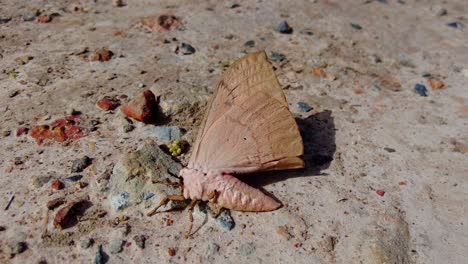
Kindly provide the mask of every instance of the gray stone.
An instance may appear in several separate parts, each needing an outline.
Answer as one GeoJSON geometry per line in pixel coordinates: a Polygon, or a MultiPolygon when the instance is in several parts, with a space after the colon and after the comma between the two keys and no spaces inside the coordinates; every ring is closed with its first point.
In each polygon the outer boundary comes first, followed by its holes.
{"type": "Polygon", "coordinates": [[[82,157],[82,158],[74,160],[72,164],[71,172],[74,173],[82,172],[84,169],[90,165],[92,161],[89,157],[85,156],[82,157]]]}
{"type": "Polygon", "coordinates": [[[122,252],[123,248],[123,240],[119,239],[114,239],[110,241],[109,246],[109,252],[112,254],[116,254],[122,252]]]}
{"type": "Polygon", "coordinates": [[[23,21],[34,21],[36,19],[37,15],[36,13],[26,13],[25,15],[24,13],[22,17],[23,21]]]}
{"type": "Polygon", "coordinates": [[[41,187],[45,184],[49,182],[51,178],[50,176],[37,176],[32,179],[32,184],[35,188],[39,188],[41,187]]]}
{"type": "MultiPolygon", "coordinates": [[[[148,193],[153,193],[154,197],[146,201],[149,207],[155,205],[166,195],[175,195],[180,194],[180,190],[162,183],[179,183],[177,176],[182,167],[181,165],[172,160],[171,156],[163,152],[154,141],[150,141],[134,152],[126,154],[115,165],[109,183],[111,205],[116,210],[120,210],[126,207],[135,205],[141,203],[148,193]]],[[[177,202],[171,201],[160,210],[175,209],[186,205],[186,202],[177,202]]]]}
{"type": "Polygon", "coordinates": [[[216,219],[217,224],[224,229],[228,231],[233,229],[235,225],[235,223],[231,215],[230,216],[230,211],[226,210],[225,210],[221,212],[221,213],[216,219]]]}
{"type": "Polygon", "coordinates": [[[276,29],[277,32],[284,34],[289,34],[293,33],[293,28],[288,25],[287,21],[281,21],[283,22],[279,23],[276,29]]]}
{"type": "Polygon", "coordinates": [[[181,43],[180,50],[180,52],[184,55],[190,55],[195,53],[196,51],[194,47],[187,43],[181,43]]]}
{"type": "Polygon", "coordinates": [[[182,137],[182,133],[179,127],[175,126],[149,126],[144,129],[144,133],[149,136],[154,136],[163,142],[167,142],[180,139],[182,137]]]}

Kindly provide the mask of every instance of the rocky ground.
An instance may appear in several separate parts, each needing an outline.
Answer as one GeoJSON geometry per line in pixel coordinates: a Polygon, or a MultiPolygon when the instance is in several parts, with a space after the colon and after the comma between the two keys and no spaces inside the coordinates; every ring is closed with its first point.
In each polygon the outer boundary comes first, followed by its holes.
{"type": "MultiPolygon", "coordinates": [[[[468,199],[468,45],[467,22],[468,5],[465,0],[437,1],[365,1],[228,1],[127,1],[120,7],[118,1],[47,1],[3,0],[0,6],[0,144],[0,205],[0,262],[5,263],[157,263],[464,263],[468,257],[467,203],[468,199]],[[195,235],[188,239],[183,238],[188,226],[188,213],[177,211],[145,216],[164,194],[178,192],[167,183],[178,181],[174,176],[187,161],[206,103],[219,76],[238,57],[259,50],[265,50],[274,66],[302,133],[305,147],[306,170],[267,173],[242,177],[251,185],[263,188],[284,203],[281,209],[267,213],[222,212],[215,218],[215,212],[203,205],[195,208],[195,235]],[[169,146],[179,138],[185,143],[169,146]],[[147,105],[150,111],[137,112],[147,105]]],[[[172,202],[166,209],[183,206],[172,202]]]]}

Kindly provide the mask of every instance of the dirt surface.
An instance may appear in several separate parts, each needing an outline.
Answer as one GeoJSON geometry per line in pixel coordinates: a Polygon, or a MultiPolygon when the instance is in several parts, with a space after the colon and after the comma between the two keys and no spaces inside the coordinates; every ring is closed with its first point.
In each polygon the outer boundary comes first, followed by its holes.
{"type": "MultiPolygon", "coordinates": [[[[0,6],[0,169],[0,227],[0,263],[89,263],[101,257],[113,263],[465,263],[468,256],[467,204],[468,200],[468,33],[468,3],[464,0],[440,1],[244,1],[223,3],[215,1],[128,1],[118,8],[109,1],[46,1],[2,0],[0,6]],[[303,135],[307,168],[303,171],[279,172],[242,177],[251,185],[263,188],[284,203],[281,209],[267,213],[233,213],[235,228],[226,232],[211,217],[191,239],[183,239],[188,223],[187,212],[173,212],[147,217],[144,204],[119,211],[112,210],[105,190],[99,189],[99,177],[123,155],[141,146],[150,136],[145,130],[150,126],[137,121],[130,125],[118,106],[114,111],[102,111],[95,104],[105,96],[115,96],[123,104],[147,88],[156,95],[167,118],[157,120],[157,124],[177,126],[185,131],[183,138],[191,145],[208,98],[219,76],[230,63],[244,54],[265,49],[272,62],[303,135]],[[79,221],[64,229],[54,226],[55,209],[48,211],[47,202],[61,197],[68,203],[85,199],[87,207],[81,208],[79,221]],[[71,115],[73,120],[62,128],[67,137],[61,142],[46,140],[39,145],[33,137],[34,126],[48,124],[71,115]],[[87,155],[93,160],[78,174],[73,161],[87,155]],[[294,31],[284,35],[275,29],[285,19],[294,31]],[[159,26],[142,19],[168,14],[159,26]],[[58,179],[64,184],[63,189],[55,190],[52,181],[58,179]],[[65,179],[76,174],[83,176],[77,183],[65,179]],[[29,132],[17,136],[18,128],[28,128],[29,132]],[[144,250],[137,245],[142,237],[146,238],[144,250]],[[105,255],[97,254],[100,244],[105,255]]],[[[203,223],[202,214],[195,214],[195,228],[203,223]]],[[[183,164],[190,155],[189,151],[180,157],[183,164]]]]}

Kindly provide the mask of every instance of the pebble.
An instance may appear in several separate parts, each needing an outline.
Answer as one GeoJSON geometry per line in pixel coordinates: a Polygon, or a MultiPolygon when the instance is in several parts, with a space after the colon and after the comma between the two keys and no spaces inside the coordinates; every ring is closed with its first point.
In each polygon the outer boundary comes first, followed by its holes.
{"type": "Polygon", "coordinates": [[[97,250],[96,255],[94,259],[94,264],[105,264],[107,262],[108,256],[105,254],[103,250],[102,245],[99,245],[97,250]]]}
{"type": "Polygon", "coordinates": [[[145,193],[144,200],[148,200],[152,198],[153,196],[154,198],[154,193],[147,193],[146,195],[145,193]]]}
{"type": "Polygon", "coordinates": [[[130,196],[128,192],[124,192],[120,194],[115,196],[113,196],[111,197],[111,201],[112,207],[116,210],[120,210],[128,206],[128,205],[130,201],[130,196]]]}
{"type": "Polygon", "coordinates": [[[441,6],[439,5],[434,5],[432,6],[431,7],[431,11],[434,16],[442,16],[447,15],[447,10],[441,6]]]}
{"type": "Polygon", "coordinates": [[[300,111],[303,112],[308,112],[312,110],[313,108],[309,105],[306,103],[302,102],[298,102],[297,105],[300,111]]]}
{"type": "Polygon", "coordinates": [[[123,248],[123,240],[119,239],[114,239],[110,241],[109,246],[109,252],[112,254],[116,254],[122,252],[123,248]]]}
{"type": "Polygon", "coordinates": [[[33,187],[38,188],[42,187],[42,186],[50,181],[51,177],[49,176],[37,176],[33,178],[32,183],[33,187]]]}
{"type": "Polygon", "coordinates": [[[52,21],[52,17],[47,15],[40,15],[42,16],[38,16],[36,19],[37,22],[40,23],[48,23],[52,21]]]}
{"type": "Polygon", "coordinates": [[[250,40],[244,43],[245,48],[246,47],[252,47],[250,48],[255,47],[256,44],[254,40],[250,40]]]}
{"type": "Polygon", "coordinates": [[[231,215],[229,210],[224,210],[216,219],[217,224],[224,229],[228,231],[232,230],[234,228],[235,224],[234,220],[231,215]]]}
{"type": "Polygon", "coordinates": [[[8,253],[12,256],[22,253],[27,250],[28,246],[27,246],[26,242],[13,242],[9,244],[7,250],[8,248],[8,253]]]}
{"type": "Polygon", "coordinates": [[[432,78],[428,80],[428,82],[431,88],[434,89],[443,89],[445,86],[445,84],[441,81],[437,79],[433,78],[432,78]]]}
{"type": "Polygon", "coordinates": [[[80,245],[82,249],[87,249],[93,244],[94,240],[91,238],[84,238],[86,239],[82,239],[80,242],[80,245]]]}
{"type": "Polygon", "coordinates": [[[293,32],[293,28],[288,25],[287,21],[281,21],[276,28],[276,31],[283,34],[292,34],[293,32]]]}
{"type": "Polygon", "coordinates": [[[362,28],[362,26],[356,23],[350,23],[351,27],[357,30],[361,30],[362,28]]]}
{"type": "Polygon", "coordinates": [[[400,54],[398,58],[398,60],[399,64],[406,67],[415,68],[415,66],[414,64],[409,57],[405,54],[400,54]]]}
{"type": "Polygon", "coordinates": [[[98,61],[103,62],[108,61],[113,57],[114,53],[111,51],[105,48],[101,48],[101,49],[96,50],[94,54],[93,54],[89,57],[89,61],[93,62],[98,61]]]}
{"type": "Polygon", "coordinates": [[[135,128],[132,124],[128,123],[126,124],[124,124],[123,129],[122,127],[124,133],[128,133],[134,130],[135,128]]]}
{"type": "Polygon", "coordinates": [[[27,14],[23,14],[22,18],[24,22],[25,21],[27,22],[31,21],[34,21],[36,19],[37,15],[37,13],[25,13],[27,14]]]}
{"type": "Polygon", "coordinates": [[[157,115],[157,104],[155,95],[149,90],[147,89],[140,93],[127,104],[122,107],[122,111],[126,116],[142,122],[147,123],[154,121],[157,115]]]}
{"type": "Polygon", "coordinates": [[[124,6],[123,1],[121,0],[112,0],[112,2],[113,6],[117,7],[121,7],[124,6]]]}
{"type": "Polygon", "coordinates": [[[396,152],[396,150],[392,148],[385,147],[384,150],[385,150],[390,153],[396,152]]]}
{"type": "Polygon", "coordinates": [[[81,200],[72,201],[65,206],[58,210],[55,216],[53,221],[54,225],[57,229],[64,229],[70,227],[75,224],[76,224],[77,220],[77,217],[83,213],[84,213],[84,211],[85,207],[89,205],[89,201],[85,199],[81,199],[81,200]]]}
{"type": "Polygon", "coordinates": [[[0,24],[4,24],[9,22],[12,18],[10,17],[0,17],[0,24]]]}
{"type": "Polygon", "coordinates": [[[447,26],[454,28],[458,28],[460,26],[461,28],[461,23],[457,22],[450,22],[452,23],[448,23],[447,26]]]}
{"type": "Polygon", "coordinates": [[[145,247],[146,236],[142,235],[135,235],[133,238],[133,239],[135,243],[139,248],[144,249],[145,247]]]}
{"type": "Polygon", "coordinates": [[[168,248],[168,255],[172,257],[173,256],[175,256],[176,252],[177,251],[173,248],[168,248]]]}
{"type": "Polygon", "coordinates": [[[87,156],[83,156],[82,158],[74,160],[72,164],[71,171],[73,173],[77,173],[81,172],[92,163],[92,159],[87,156]]]}
{"type": "Polygon", "coordinates": [[[64,185],[63,184],[60,180],[54,180],[51,184],[51,188],[54,190],[59,190],[63,189],[64,185]]]}
{"type": "Polygon", "coordinates": [[[76,182],[80,180],[80,178],[81,180],[83,176],[78,174],[79,175],[75,175],[65,178],[64,181],[69,182],[76,182]]]}
{"type": "Polygon", "coordinates": [[[120,104],[120,100],[116,99],[118,98],[107,96],[105,96],[97,102],[97,107],[101,109],[101,110],[108,111],[116,109],[120,104]]]}
{"type": "Polygon", "coordinates": [[[414,88],[415,92],[416,92],[420,95],[426,97],[428,96],[428,92],[425,86],[426,85],[420,84],[416,84],[414,88]]]}
{"type": "Polygon", "coordinates": [[[383,190],[376,190],[376,194],[382,197],[385,195],[385,191],[383,190]]]}
{"type": "Polygon", "coordinates": [[[190,55],[195,53],[196,51],[194,47],[187,43],[182,42],[180,48],[180,52],[184,55],[190,55]]]}
{"type": "Polygon", "coordinates": [[[273,52],[271,52],[271,56],[270,56],[273,60],[281,62],[282,61],[285,59],[285,56],[279,53],[273,52]]]}
{"type": "Polygon", "coordinates": [[[143,130],[146,135],[150,136],[154,136],[163,142],[167,142],[181,139],[182,135],[182,132],[179,127],[175,126],[153,126],[151,127],[147,127],[143,130]]]}

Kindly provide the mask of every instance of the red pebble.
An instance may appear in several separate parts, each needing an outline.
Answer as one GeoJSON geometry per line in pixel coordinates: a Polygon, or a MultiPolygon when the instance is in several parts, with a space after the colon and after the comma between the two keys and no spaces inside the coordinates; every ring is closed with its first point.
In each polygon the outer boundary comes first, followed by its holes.
{"type": "Polygon", "coordinates": [[[54,180],[51,184],[51,188],[55,190],[59,190],[63,189],[64,186],[62,182],[58,180],[54,180]]]}
{"type": "Polygon", "coordinates": [[[174,248],[168,248],[168,252],[169,256],[172,256],[170,257],[175,256],[176,252],[174,248]]]}
{"type": "Polygon", "coordinates": [[[52,17],[51,16],[43,15],[42,16],[38,16],[36,19],[37,22],[42,23],[48,23],[52,21],[52,17]]]}
{"type": "Polygon", "coordinates": [[[122,108],[123,113],[127,116],[142,122],[147,123],[153,121],[156,116],[157,111],[157,107],[155,95],[149,90],[146,90],[134,98],[127,104],[122,108]]]}
{"type": "Polygon", "coordinates": [[[382,198],[385,194],[385,191],[381,190],[376,190],[377,195],[382,196],[382,198]]]}
{"type": "Polygon", "coordinates": [[[101,109],[106,111],[113,110],[119,106],[120,105],[120,101],[119,100],[108,96],[105,96],[97,102],[97,107],[101,109]]]}

